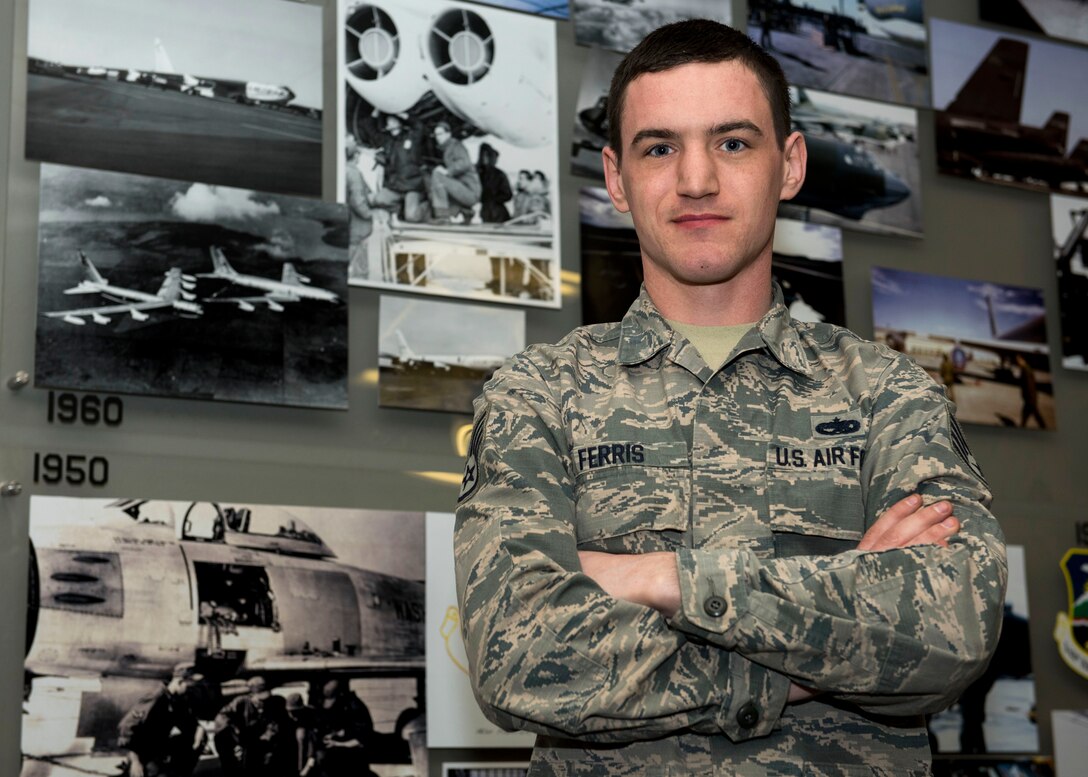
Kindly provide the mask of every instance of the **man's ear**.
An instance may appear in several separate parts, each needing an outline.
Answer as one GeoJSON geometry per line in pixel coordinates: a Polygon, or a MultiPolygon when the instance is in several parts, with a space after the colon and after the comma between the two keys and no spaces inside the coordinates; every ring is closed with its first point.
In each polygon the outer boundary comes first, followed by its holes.
{"type": "Polygon", "coordinates": [[[805,179],[807,163],[807,147],[803,135],[799,132],[795,131],[788,136],[784,145],[784,177],[779,200],[791,200],[801,189],[805,179]]]}
{"type": "Polygon", "coordinates": [[[613,204],[618,211],[625,213],[629,212],[630,208],[626,197],[620,172],[620,164],[619,159],[614,150],[609,146],[605,146],[602,152],[602,158],[606,187],[613,204]]]}

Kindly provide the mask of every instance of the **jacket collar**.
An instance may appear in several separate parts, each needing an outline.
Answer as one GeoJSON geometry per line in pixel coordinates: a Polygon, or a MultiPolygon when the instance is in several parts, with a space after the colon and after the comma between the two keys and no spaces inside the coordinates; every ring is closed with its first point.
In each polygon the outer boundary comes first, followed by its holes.
{"type": "MultiPolygon", "coordinates": [[[[765,348],[786,368],[806,376],[813,376],[813,365],[806,353],[806,347],[798,332],[797,327],[784,304],[783,295],[778,283],[774,281],[772,289],[773,298],[771,308],[755,326],[755,331],[746,335],[738,345],[737,352],[765,348]]],[[[629,309],[621,323],[620,341],[617,360],[621,365],[632,366],[647,361],[670,345],[679,335],[671,329],[654,304],[643,286],[639,296],[629,309]]]]}

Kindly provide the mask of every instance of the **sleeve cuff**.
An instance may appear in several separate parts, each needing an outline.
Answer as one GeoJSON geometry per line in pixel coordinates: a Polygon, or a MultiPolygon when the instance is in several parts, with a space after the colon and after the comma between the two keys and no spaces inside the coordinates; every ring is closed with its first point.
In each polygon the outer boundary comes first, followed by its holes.
{"type": "Polygon", "coordinates": [[[730,653],[730,692],[726,702],[719,711],[717,723],[723,733],[735,743],[769,735],[776,729],[787,702],[790,682],[786,676],[754,663],[740,654],[730,653]]]}
{"type": "Polygon", "coordinates": [[[685,549],[677,551],[677,571],[679,580],[681,600],[680,608],[670,621],[671,626],[680,631],[728,649],[735,647],[730,632],[747,610],[749,587],[744,568],[744,554],[739,551],[685,549]]]}

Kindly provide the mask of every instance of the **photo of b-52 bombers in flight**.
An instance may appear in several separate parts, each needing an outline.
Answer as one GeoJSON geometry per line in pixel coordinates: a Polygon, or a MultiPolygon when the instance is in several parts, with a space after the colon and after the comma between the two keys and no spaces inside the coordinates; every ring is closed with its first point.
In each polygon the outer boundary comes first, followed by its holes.
{"type": "Polygon", "coordinates": [[[138,758],[146,776],[194,774],[206,777],[297,774],[309,758],[324,769],[313,774],[375,774],[387,777],[422,777],[427,774],[425,739],[425,527],[422,513],[131,498],[111,500],[35,496],[30,503],[30,555],[22,735],[23,777],[116,777],[134,772],[132,758],[138,758]],[[309,750],[299,758],[299,729],[309,750]]]}
{"type": "Polygon", "coordinates": [[[1081,48],[934,19],[931,25],[938,167],[941,173],[1007,186],[1077,196],[1088,196],[1088,80],[1070,75],[1088,72],[1088,51],[1081,48]]]}
{"type": "Polygon", "coordinates": [[[282,0],[235,0],[230,3],[178,4],[162,0],[33,0],[29,3],[26,154],[30,159],[308,196],[321,196],[322,104],[321,8],[282,0]]]}
{"type": "Polygon", "coordinates": [[[345,206],[310,199],[55,165],[43,165],[39,230],[39,313],[36,340],[36,384],[44,387],[345,409],[346,405],[347,275],[347,216],[345,206]]]}

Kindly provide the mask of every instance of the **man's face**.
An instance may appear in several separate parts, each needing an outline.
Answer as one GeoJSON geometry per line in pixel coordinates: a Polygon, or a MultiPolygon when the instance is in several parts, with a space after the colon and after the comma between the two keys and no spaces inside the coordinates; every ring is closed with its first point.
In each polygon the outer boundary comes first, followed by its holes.
{"type": "Polygon", "coordinates": [[[444,127],[439,126],[435,128],[433,133],[436,141],[441,147],[448,141],[452,134],[444,127]]]}
{"type": "Polygon", "coordinates": [[[391,116],[386,118],[386,131],[395,136],[399,134],[402,128],[402,124],[400,120],[393,116],[391,116]]]}
{"type": "Polygon", "coordinates": [[[793,197],[803,184],[805,155],[803,139],[796,132],[786,139],[785,150],[779,148],[774,132],[770,106],[756,75],[739,61],[694,63],[657,73],[641,74],[628,85],[622,116],[622,163],[610,147],[604,151],[606,182],[614,204],[620,211],[631,212],[641,246],[647,286],[650,290],[718,284],[738,278],[768,285],[771,245],[778,201],[793,197]]]}

